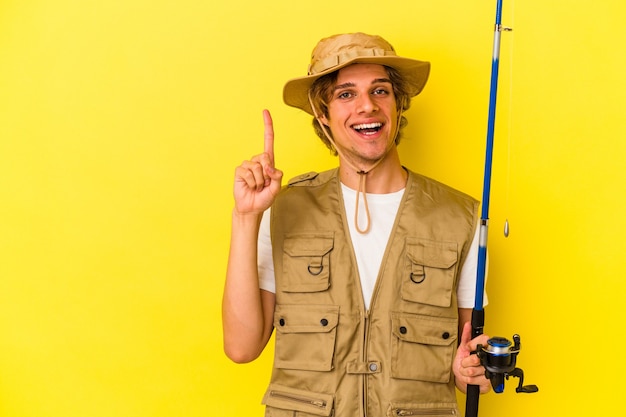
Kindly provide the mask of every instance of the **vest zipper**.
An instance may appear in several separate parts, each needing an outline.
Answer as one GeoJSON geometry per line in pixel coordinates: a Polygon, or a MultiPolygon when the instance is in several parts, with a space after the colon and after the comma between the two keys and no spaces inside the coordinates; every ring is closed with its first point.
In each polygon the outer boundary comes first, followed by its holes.
{"type": "Polygon", "coordinates": [[[310,405],[321,409],[327,407],[327,401],[298,395],[277,391],[270,391],[270,396],[272,397],[279,398],[284,400],[297,402],[303,404],[310,405]]]}
{"type": "Polygon", "coordinates": [[[398,409],[393,409],[393,416],[403,417],[406,416],[449,416],[447,415],[453,416],[457,415],[456,410],[452,409],[398,409]]]}
{"type": "MultiPolygon", "coordinates": [[[[366,361],[368,357],[368,351],[369,329],[370,310],[369,309],[365,311],[364,322],[363,352],[362,361],[366,361]]],[[[363,400],[362,402],[363,412],[363,416],[366,417],[368,416],[368,400],[367,395],[368,389],[368,385],[369,379],[367,374],[362,376],[363,383],[363,387],[362,396],[363,400]]]]}

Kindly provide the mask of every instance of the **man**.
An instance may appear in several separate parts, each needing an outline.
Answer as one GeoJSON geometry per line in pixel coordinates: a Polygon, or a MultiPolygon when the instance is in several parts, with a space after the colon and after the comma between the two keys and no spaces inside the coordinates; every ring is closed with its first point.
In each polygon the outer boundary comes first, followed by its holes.
{"type": "Polygon", "coordinates": [[[236,168],[230,254],[223,303],[224,346],[226,354],[236,362],[252,361],[260,354],[276,328],[275,360],[271,383],[264,398],[267,416],[335,416],[458,415],[454,386],[464,392],[468,384],[480,385],[482,393],[490,389],[477,356],[469,353],[488,340],[485,334],[471,341],[469,321],[473,299],[478,203],[470,197],[437,182],[411,172],[401,165],[397,146],[411,97],[420,93],[429,74],[429,63],[397,56],[392,46],[380,37],[357,33],[338,35],[321,40],[314,49],[308,75],[288,82],[284,89],[284,101],[313,115],[316,133],[339,158],[338,170],[301,175],[281,189],[282,172],[275,167],[273,148],[273,126],[269,112],[264,111],[265,151],[236,168]]]}

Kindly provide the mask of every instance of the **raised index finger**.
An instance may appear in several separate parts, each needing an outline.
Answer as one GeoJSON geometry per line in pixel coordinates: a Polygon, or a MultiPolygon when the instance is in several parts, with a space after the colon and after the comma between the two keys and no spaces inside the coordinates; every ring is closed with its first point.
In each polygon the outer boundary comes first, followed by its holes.
{"type": "Polygon", "coordinates": [[[265,109],[263,110],[264,128],[264,152],[268,154],[270,158],[271,165],[274,166],[274,137],[273,122],[269,111],[265,109]]]}

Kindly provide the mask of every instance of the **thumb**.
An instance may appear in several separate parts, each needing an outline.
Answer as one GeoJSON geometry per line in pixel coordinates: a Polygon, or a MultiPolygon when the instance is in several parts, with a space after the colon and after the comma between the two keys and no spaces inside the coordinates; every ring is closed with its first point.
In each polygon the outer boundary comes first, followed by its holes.
{"type": "Polygon", "coordinates": [[[282,179],[283,173],[282,171],[272,166],[267,166],[265,167],[265,171],[270,178],[275,181],[279,181],[282,179]]]}
{"type": "Polygon", "coordinates": [[[282,171],[272,166],[265,166],[265,171],[268,178],[266,181],[266,186],[269,186],[272,193],[277,194],[280,189],[282,185],[282,181],[283,173],[282,171]]]}

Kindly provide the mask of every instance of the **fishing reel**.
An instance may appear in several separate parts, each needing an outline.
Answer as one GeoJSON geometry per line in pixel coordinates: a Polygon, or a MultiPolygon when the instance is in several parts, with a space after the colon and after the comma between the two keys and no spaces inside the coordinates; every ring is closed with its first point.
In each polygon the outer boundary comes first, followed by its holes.
{"type": "Polygon", "coordinates": [[[515,377],[520,379],[516,391],[518,393],[533,393],[538,391],[537,385],[523,385],[524,375],[523,370],[516,367],[516,360],[521,348],[520,339],[520,335],[514,334],[512,342],[503,337],[494,337],[489,339],[486,346],[478,344],[476,352],[486,370],[485,375],[490,381],[495,393],[502,393],[504,390],[504,381],[509,379],[509,377],[515,377]]]}

